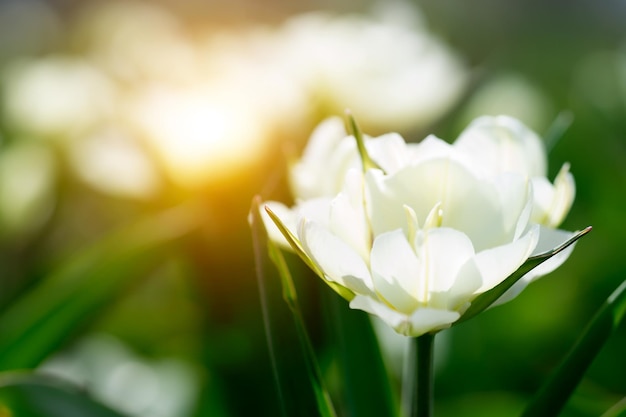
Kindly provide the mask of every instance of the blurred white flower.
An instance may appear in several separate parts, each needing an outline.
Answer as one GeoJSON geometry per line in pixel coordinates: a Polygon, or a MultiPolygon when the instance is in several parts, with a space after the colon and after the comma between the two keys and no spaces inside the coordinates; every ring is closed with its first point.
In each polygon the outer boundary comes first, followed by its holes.
{"type": "Polygon", "coordinates": [[[59,377],[89,389],[91,395],[114,409],[134,417],[152,416],[157,417],[178,417],[189,414],[198,395],[198,376],[195,370],[186,362],[176,358],[164,358],[156,360],[150,360],[140,357],[121,341],[109,335],[99,334],[89,336],[78,342],[74,348],[53,356],[38,368],[38,372],[59,377]]]}
{"type": "Polygon", "coordinates": [[[144,150],[126,134],[118,129],[111,127],[93,133],[78,141],[70,146],[70,158],[73,168],[80,178],[93,187],[106,193],[123,197],[146,198],[153,196],[158,190],[160,184],[158,175],[152,162],[144,150]]]}
{"type": "MultiPolygon", "coordinates": [[[[418,145],[406,145],[399,135],[390,134],[375,138],[365,138],[366,149],[379,168],[363,169],[355,146],[346,152],[350,157],[339,156],[344,162],[337,170],[331,163],[327,175],[339,175],[331,180],[342,186],[339,192],[301,200],[291,209],[273,201],[267,205],[278,216],[279,224],[291,233],[292,246],[296,245],[318,274],[350,301],[350,306],[377,315],[400,334],[415,336],[447,327],[460,318],[474,298],[496,286],[520,267],[530,256],[554,248],[571,237],[571,233],[541,227],[530,217],[536,202],[532,184],[545,172],[545,155],[538,138],[522,124],[510,118],[483,118],[472,124],[453,146],[431,135],[418,145]]],[[[344,141],[354,139],[338,137],[336,129],[320,130],[331,135],[326,137],[317,132],[305,154],[305,164],[327,167],[328,149],[339,149],[344,141]]],[[[285,239],[278,240],[274,227],[269,226],[270,237],[284,244],[285,239]]],[[[552,207],[558,214],[568,203],[552,207]]]]}
{"type": "Polygon", "coordinates": [[[141,84],[155,80],[177,82],[187,82],[197,76],[199,69],[195,45],[186,35],[183,24],[173,14],[162,7],[142,1],[109,1],[90,4],[86,7],[82,8],[73,34],[77,43],[82,44],[86,55],[101,68],[116,78],[125,82],[141,84]]]}
{"type": "MultiPolygon", "coordinates": [[[[128,195],[146,194],[130,181],[125,189],[111,177],[108,186],[99,171],[100,163],[111,164],[113,150],[93,161],[89,156],[94,146],[93,133],[110,126],[119,131],[128,132],[143,142],[177,185],[193,188],[229,178],[266,158],[279,140],[298,138],[323,115],[350,108],[377,130],[391,128],[420,128],[442,115],[460,97],[466,82],[466,70],[458,58],[427,31],[416,11],[406,2],[394,8],[385,3],[370,17],[354,15],[308,14],[296,16],[279,25],[258,25],[229,29],[223,26],[191,31],[173,14],[163,7],[136,1],[117,1],[88,5],[81,9],[69,33],[69,42],[82,58],[57,56],[15,63],[5,73],[3,79],[3,105],[8,128],[42,138],[69,138],[68,149],[80,177],[101,190],[128,195]]],[[[136,171],[148,172],[135,153],[136,171]]]]}
{"type": "Polygon", "coordinates": [[[116,96],[115,88],[111,81],[99,70],[83,60],[64,57],[53,57],[42,59],[14,63],[7,71],[3,80],[4,88],[4,107],[8,123],[18,129],[38,137],[51,138],[74,136],[113,114],[116,96]]]}
{"type": "Polygon", "coordinates": [[[402,25],[411,19],[405,18],[409,11],[405,10],[403,22],[384,21],[357,15],[349,16],[314,13],[294,17],[285,24],[280,35],[284,38],[286,58],[290,60],[294,75],[299,77],[317,105],[323,107],[327,114],[341,113],[345,108],[349,108],[371,128],[384,129],[406,129],[423,127],[437,119],[457,101],[465,86],[467,79],[466,69],[459,58],[447,47],[419,25],[402,25]]]}

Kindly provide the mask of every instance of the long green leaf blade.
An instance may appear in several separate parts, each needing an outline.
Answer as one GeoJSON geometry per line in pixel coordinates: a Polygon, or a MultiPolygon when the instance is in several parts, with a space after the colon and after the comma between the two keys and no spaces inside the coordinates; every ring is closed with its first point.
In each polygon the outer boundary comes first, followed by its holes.
{"type": "Polygon", "coordinates": [[[0,317],[0,370],[23,369],[33,368],[64,344],[78,329],[93,320],[118,294],[138,277],[159,263],[174,242],[193,229],[195,218],[186,208],[179,208],[145,219],[114,234],[74,255],[70,261],[44,279],[28,293],[13,302],[0,317]]]}
{"type": "Polygon", "coordinates": [[[252,204],[250,220],[252,230],[257,276],[269,351],[282,409],[283,415],[287,416],[307,414],[312,415],[317,411],[321,417],[334,417],[335,413],[328,393],[325,388],[317,362],[298,303],[295,286],[284,258],[279,249],[269,241],[260,214],[260,198],[255,198],[252,204]],[[294,319],[291,326],[284,320],[290,316],[294,319]],[[294,344],[299,344],[301,349],[294,349],[294,344]],[[308,374],[308,378],[302,377],[308,374]]]}
{"type": "Polygon", "coordinates": [[[609,297],[593,318],[581,336],[558,367],[542,386],[524,411],[521,417],[546,416],[557,416],[573,392],[597,354],[611,335],[621,324],[626,314],[626,281],[624,281],[609,297]]]}
{"type": "Polygon", "coordinates": [[[528,258],[526,262],[511,275],[495,287],[488,291],[478,296],[464,314],[457,322],[458,323],[468,320],[486,309],[490,306],[527,273],[539,265],[565,249],[574,243],[579,239],[591,231],[591,227],[587,227],[573,236],[565,242],[556,248],[547,252],[542,253],[532,257],[528,258]]]}

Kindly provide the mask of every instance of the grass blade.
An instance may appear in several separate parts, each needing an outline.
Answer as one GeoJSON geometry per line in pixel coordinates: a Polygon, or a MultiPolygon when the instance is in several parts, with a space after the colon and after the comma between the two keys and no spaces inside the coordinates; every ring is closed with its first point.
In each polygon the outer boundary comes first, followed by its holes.
{"type": "Polygon", "coordinates": [[[335,413],[328,393],[325,388],[314,351],[308,335],[298,302],[294,283],[284,258],[279,248],[269,241],[259,212],[261,203],[259,198],[254,198],[251,211],[251,221],[257,276],[269,351],[282,409],[284,416],[309,415],[316,409],[321,417],[334,417],[335,413]],[[291,326],[284,319],[290,316],[294,319],[291,326]],[[294,349],[294,344],[299,344],[302,349],[294,349]],[[308,379],[301,377],[308,374],[308,379]],[[307,379],[309,384],[303,384],[307,379]]]}
{"type": "Polygon", "coordinates": [[[62,345],[83,326],[89,323],[124,289],[138,277],[144,276],[145,272],[159,263],[174,242],[194,228],[194,218],[186,208],[178,208],[143,220],[116,233],[76,254],[65,264],[43,280],[29,292],[13,302],[0,317],[0,370],[23,369],[33,368],[62,345]]]}
{"type": "Polygon", "coordinates": [[[609,297],[591,321],[581,336],[558,367],[551,375],[539,390],[522,415],[522,417],[541,416],[557,416],[573,392],[591,363],[610,336],[621,323],[626,315],[626,281],[624,281],[609,297]]]}

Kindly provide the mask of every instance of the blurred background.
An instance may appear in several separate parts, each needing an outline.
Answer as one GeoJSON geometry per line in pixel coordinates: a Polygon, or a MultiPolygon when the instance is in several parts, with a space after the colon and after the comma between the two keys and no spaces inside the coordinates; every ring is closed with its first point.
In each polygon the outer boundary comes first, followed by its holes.
{"type": "MultiPolygon", "coordinates": [[[[301,0],[167,1],[0,0],[0,371],[31,369],[78,386],[96,400],[125,415],[162,417],[279,415],[263,325],[247,216],[253,195],[289,202],[285,171],[289,160],[299,154],[315,124],[350,107],[365,133],[372,135],[395,131],[416,142],[431,132],[451,142],[475,116],[505,114],[515,116],[543,136],[561,138],[550,144],[550,180],[568,160],[577,183],[577,199],[562,228],[575,231],[592,224],[593,232],[580,242],[566,265],[528,288],[519,298],[442,334],[437,344],[436,407],[439,416],[499,416],[516,414],[571,345],[605,299],[625,279],[626,198],[626,3],[619,1],[481,1],[415,0],[411,2],[301,0]]],[[[564,411],[563,416],[598,416],[626,395],[626,333],[623,325],[602,350],[564,411]]],[[[332,373],[333,356],[328,352],[314,280],[303,271],[300,297],[325,372],[332,373]]],[[[54,400],[30,391],[30,397],[11,396],[0,408],[1,416],[40,415],[37,406],[54,400]]],[[[397,339],[384,339],[391,374],[397,377],[397,339]]]]}

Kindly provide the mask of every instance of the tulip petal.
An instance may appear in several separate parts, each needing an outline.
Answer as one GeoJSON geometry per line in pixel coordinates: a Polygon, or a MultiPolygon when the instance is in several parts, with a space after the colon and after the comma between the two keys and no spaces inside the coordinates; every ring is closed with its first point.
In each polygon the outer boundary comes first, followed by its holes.
{"type": "Polygon", "coordinates": [[[380,167],[386,174],[391,174],[397,171],[408,163],[409,154],[407,151],[407,145],[402,137],[396,133],[389,133],[366,141],[366,147],[371,157],[380,167]]]}
{"type": "Polygon", "coordinates": [[[352,290],[358,294],[372,294],[372,279],[367,266],[361,257],[351,247],[318,223],[304,220],[300,223],[299,232],[299,237],[305,251],[313,261],[324,273],[326,278],[352,290]]]}
{"type": "Polygon", "coordinates": [[[333,200],[330,206],[330,216],[329,227],[331,231],[349,245],[362,257],[364,261],[369,262],[371,246],[371,239],[368,221],[365,215],[363,196],[363,185],[362,174],[356,168],[348,171],[343,191],[333,200]]]}
{"type": "Polygon", "coordinates": [[[500,205],[503,216],[503,227],[505,235],[512,240],[517,240],[527,228],[530,218],[533,206],[533,190],[526,176],[512,173],[507,173],[497,177],[494,183],[497,189],[497,194],[500,199],[500,205]]]}
{"type": "Polygon", "coordinates": [[[458,312],[428,308],[417,309],[410,315],[403,314],[390,308],[384,304],[370,297],[358,295],[350,302],[350,308],[362,310],[377,316],[390,326],[397,332],[406,336],[416,337],[431,331],[439,330],[448,327],[461,316],[458,312]]]}
{"type": "MultiPolygon", "coordinates": [[[[565,262],[575,247],[575,242],[566,248],[534,268],[526,274],[519,280],[496,301],[493,305],[498,305],[510,301],[522,292],[526,286],[538,278],[547,274],[553,271],[565,262]]],[[[571,239],[577,233],[554,229],[540,227],[539,237],[539,241],[531,256],[538,255],[542,253],[547,252],[561,245],[571,239]]]]}
{"type": "MultiPolygon", "coordinates": [[[[296,230],[297,218],[296,212],[279,202],[273,201],[264,202],[264,205],[270,208],[281,220],[288,230],[290,230],[295,235],[296,230]]],[[[278,228],[265,209],[259,211],[269,238],[269,239],[277,244],[282,248],[292,251],[291,245],[289,243],[278,228]]]]}
{"type": "Polygon", "coordinates": [[[459,231],[449,228],[434,228],[425,231],[417,236],[415,244],[419,258],[425,265],[426,278],[428,281],[426,284],[429,293],[441,293],[448,292],[454,285],[460,269],[475,253],[472,243],[466,235],[459,231]]]}
{"type": "MultiPolygon", "coordinates": [[[[422,266],[409,243],[401,230],[397,230],[385,233],[377,237],[374,242],[371,254],[371,270],[375,289],[380,296],[397,310],[408,314],[418,307],[418,291],[423,285],[422,266]]],[[[426,299],[420,301],[426,301],[427,297],[422,297],[426,299]]]]}
{"type": "Polygon", "coordinates": [[[534,204],[532,216],[532,220],[537,223],[552,227],[558,227],[561,223],[571,208],[575,195],[575,183],[573,177],[569,171],[569,164],[564,164],[556,178],[553,186],[545,177],[537,177],[532,179],[533,184],[534,204]]]}
{"type": "MultiPolygon", "coordinates": [[[[392,176],[386,176],[375,170],[369,171],[366,176],[368,207],[370,211],[372,229],[375,235],[401,227],[407,233],[407,228],[403,206],[408,204],[415,212],[419,221],[422,225],[434,205],[440,203],[443,214],[442,226],[456,229],[468,235],[477,251],[503,244],[512,241],[513,235],[510,225],[504,220],[503,207],[505,199],[499,195],[500,189],[491,182],[477,178],[472,171],[459,161],[451,158],[440,158],[405,167],[392,176]]],[[[521,216],[524,206],[515,201],[512,205],[507,203],[506,209],[515,208],[515,212],[507,215],[507,220],[521,216]]],[[[517,192],[527,196],[526,184],[520,181],[514,182],[509,184],[517,187],[506,194],[517,192]]]]}
{"type": "Polygon", "coordinates": [[[462,314],[469,306],[477,290],[481,287],[483,282],[480,270],[479,270],[474,258],[472,258],[467,260],[457,273],[455,281],[446,295],[445,307],[449,310],[453,310],[458,311],[462,314]]]}
{"type": "Polygon", "coordinates": [[[537,245],[539,237],[539,226],[535,225],[519,239],[511,243],[482,251],[476,255],[475,260],[477,266],[480,271],[483,281],[482,285],[478,292],[481,293],[489,290],[497,285],[512,274],[515,271],[527,260],[537,245]]]}
{"type": "Polygon", "coordinates": [[[476,119],[464,130],[454,144],[455,148],[471,156],[477,165],[482,167],[487,175],[499,174],[505,172],[515,172],[532,177],[546,175],[547,159],[542,140],[531,130],[518,120],[507,116],[485,116],[476,119]]]}
{"type": "Polygon", "coordinates": [[[321,175],[328,166],[328,160],[332,157],[335,165],[343,165],[339,162],[347,157],[345,152],[338,152],[342,147],[342,139],[347,136],[343,122],[339,117],[331,117],[319,124],[313,132],[301,158],[290,170],[290,183],[295,197],[301,199],[308,199],[332,194],[338,191],[333,183],[335,179],[330,175],[321,175]]]}

